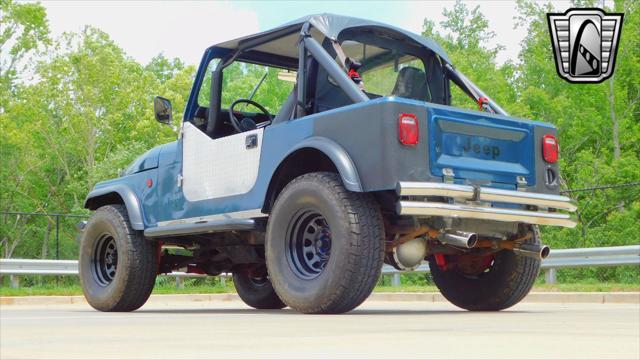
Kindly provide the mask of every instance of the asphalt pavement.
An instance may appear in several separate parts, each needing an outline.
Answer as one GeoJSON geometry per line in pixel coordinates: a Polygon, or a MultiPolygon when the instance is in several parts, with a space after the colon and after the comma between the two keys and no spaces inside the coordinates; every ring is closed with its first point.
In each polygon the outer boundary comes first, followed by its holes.
{"type": "Polygon", "coordinates": [[[340,315],[301,315],[290,310],[262,311],[251,309],[238,301],[150,303],[134,313],[100,313],[83,304],[59,305],[0,305],[0,359],[34,358],[81,359],[94,358],[126,359],[133,358],[170,359],[181,358],[354,358],[375,359],[441,358],[576,359],[640,359],[640,304],[574,304],[522,303],[506,311],[494,313],[465,312],[447,303],[369,301],[351,313],[340,315]]]}

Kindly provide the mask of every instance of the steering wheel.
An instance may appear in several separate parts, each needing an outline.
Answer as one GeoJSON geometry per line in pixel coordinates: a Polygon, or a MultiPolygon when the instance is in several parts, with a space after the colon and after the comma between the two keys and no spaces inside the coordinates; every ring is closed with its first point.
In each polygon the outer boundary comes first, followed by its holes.
{"type": "Polygon", "coordinates": [[[269,124],[272,120],[272,116],[266,108],[254,101],[249,99],[238,99],[230,105],[229,110],[228,108],[230,122],[236,131],[240,133],[246,131],[251,130],[256,128],[256,124],[251,119],[247,118],[242,119],[242,121],[238,120],[234,114],[234,108],[239,104],[244,103],[252,105],[259,109],[263,114],[267,116],[268,120],[264,122],[265,126],[269,124]]]}

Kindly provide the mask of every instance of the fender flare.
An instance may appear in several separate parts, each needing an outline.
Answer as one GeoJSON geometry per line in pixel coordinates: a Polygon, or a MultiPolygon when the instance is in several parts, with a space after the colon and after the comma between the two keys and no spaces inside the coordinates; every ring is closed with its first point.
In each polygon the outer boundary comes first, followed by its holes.
{"type": "Polygon", "coordinates": [[[351,158],[344,148],[334,141],[324,137],[314,136],[316,137],[311,137],[299,143],[288,152],[282,161],[294,152],[303,148],[313,148],[320,151],[330,158],[337,169],[346,189],[355,192],[363,192],[363,188],[356,168],[351,158]]]}
{"type": "Polygon", "coordinates": [[[96,210],[97,206],[92,206],[92,202],[106,195],[113,194],[117,194],[122,200],[127,210],[131,227],[135,230],[144,230],[144,225],[141,207],[137,197],[132,189],[123,184],[114,184],[92,190],[87,196],[84,203],[84,208],[96,210]]]}

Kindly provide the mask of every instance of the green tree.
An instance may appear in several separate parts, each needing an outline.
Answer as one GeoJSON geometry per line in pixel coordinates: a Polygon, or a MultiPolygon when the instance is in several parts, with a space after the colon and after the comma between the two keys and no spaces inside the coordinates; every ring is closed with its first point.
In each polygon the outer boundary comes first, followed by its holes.
{"type": "Polygon", "coordinates": [[[6,107],[10,97],[15,96],[16,86],[16,79],[20,73],[24,75],[28,68],[28,61],[31,55],[36,54],[41,51],[50,43],[48,23],[46,17],[45,10],[41,5],[28,3],[22,4],[16,3],[12,0],[0,0],[0,112],[6,107]]]}
{"type": "MultiPolygon", "coordinates": [[[[451,9],[445,9],[443,13],[447,19],[440,24],[444,31],[444,35],[435,31],[435,23],[425,18],[422,35],[434,39],[442,46],[453,61],[454,66],[468,77],[498,103],[511,113],[520,113],[514,89],[510,86],[509,81],[513,71],[512,62],[498,67],[495,60],[496,54],[503,49],[502,45],[495,43],[495,33],[489,30],[488,19],[480,12],[479,5],[470,10],[462,1],[456,1],[451,9]]],[[[466,108],[477,109],[477,105],[456,87],[452,87],[452,105],[466,108]]]]}
{"type": "MultiPolygon", "coordinates": [[[[37,82],[21,86],[0,117],[3,130],[2,134],[3,176],[12,180],[2,183],[1,190],[3,211],[81,212],[85,195],[95,182],[115,177],[117,173],[136,157],[153,146],[175,140],[177,134],[171,129],[154,121],[152,102],[154,94],[169,95],[174,98],[178,115],[186,102],[194,67],[185,68],[179,60],[169,60],[159,56],[153,59],[149,65],[143,66],[127,56],[106,34],[94,28],[88,27],[78,34],[66,34],[54,43],[52,56],[38,65],[35,71],[37,82]]],[[[4,255],[45,253],[51,224],[38,224],[36,234],[32,234],[30,243],[17,246],[33,226],[34,218],[6,218],[2,227],[4,255]],[[35,238],[44,239],[41,247],[33,247],[35,238]]]]}

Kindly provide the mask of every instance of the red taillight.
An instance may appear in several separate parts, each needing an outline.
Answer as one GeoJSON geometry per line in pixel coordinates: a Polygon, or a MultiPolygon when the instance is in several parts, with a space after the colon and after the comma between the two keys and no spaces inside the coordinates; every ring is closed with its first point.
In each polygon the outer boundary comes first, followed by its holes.
{"type": "Polygon", "coordinates": [[[559,146],[556,138],[552,135],[545,135],[542,140],[542,147],[543,157],[546,162],[550,163],[554,163],[558,161],[559,146]]]}
{"type": "Polygon", "coordinates": [[[418,121],[415,115],[404,113],[400,113],[398,121],[398,131],[399,141],[404,145],[414,145],[418,144],[419,138],[419,128],[418,121]]]}

